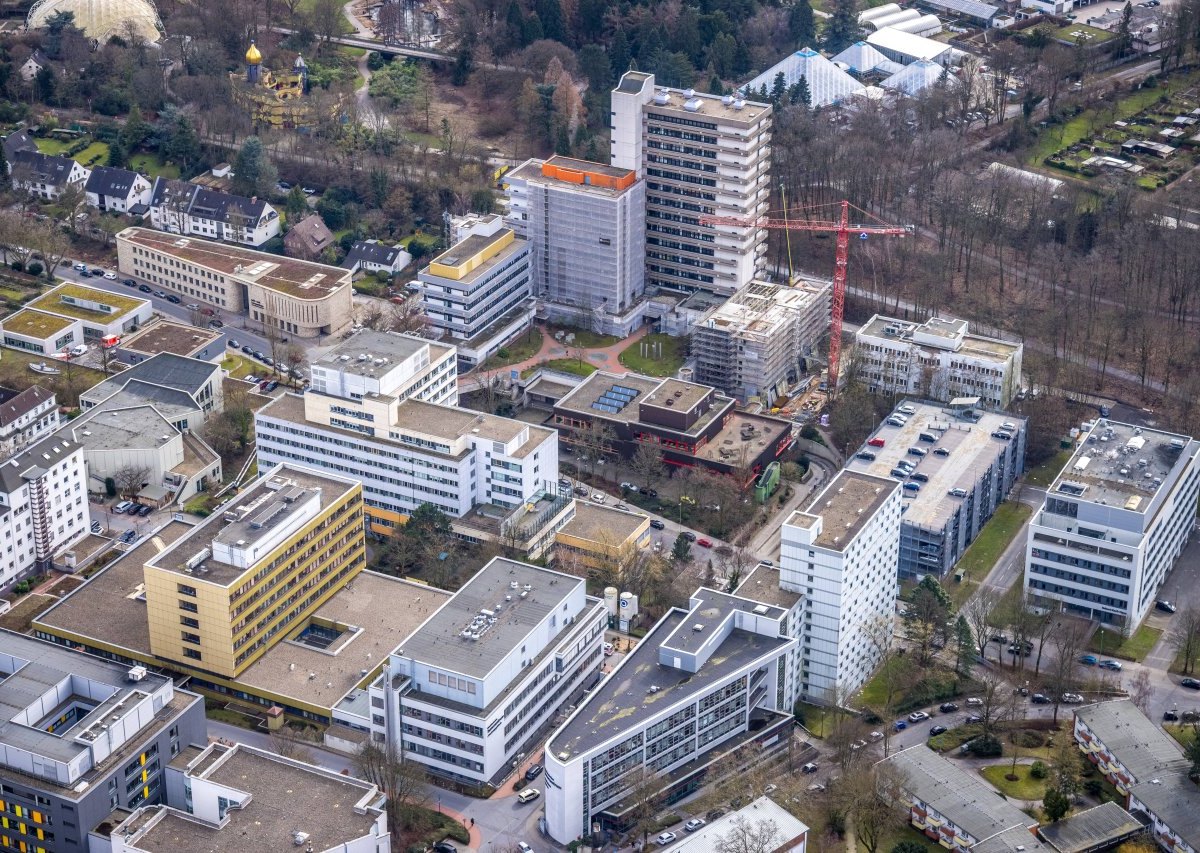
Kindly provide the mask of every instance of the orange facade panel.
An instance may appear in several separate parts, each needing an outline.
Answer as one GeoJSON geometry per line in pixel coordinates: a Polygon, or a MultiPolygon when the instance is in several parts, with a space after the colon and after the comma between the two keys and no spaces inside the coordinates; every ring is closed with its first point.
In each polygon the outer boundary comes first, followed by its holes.
{"type": "Polygon", "coordinates": [[[636,172],[629,171],[620,176],[616,176],[594,171],[570,168],[549,162],[542,164],[542,172],[543,176],[569,183],[602,187],[619,191],[626,189],[636,181],[636,172]]]}

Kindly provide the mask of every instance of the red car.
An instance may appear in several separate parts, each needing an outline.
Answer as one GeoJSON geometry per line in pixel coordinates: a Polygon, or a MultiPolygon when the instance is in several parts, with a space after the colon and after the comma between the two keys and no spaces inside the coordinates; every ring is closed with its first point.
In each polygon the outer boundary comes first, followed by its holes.
{"type": "Polygon", "coordinates": [[[697,545],[706,548],[713,548],[713,543],[709,540],[705,538],[701,538],[697,540],[697,545]]]}
{"type": "Polygon", "coordinates": [[[885,440],[881,438],[873,438],[868,441],[868,445],[875,447],[885,447],[885,440]]]}

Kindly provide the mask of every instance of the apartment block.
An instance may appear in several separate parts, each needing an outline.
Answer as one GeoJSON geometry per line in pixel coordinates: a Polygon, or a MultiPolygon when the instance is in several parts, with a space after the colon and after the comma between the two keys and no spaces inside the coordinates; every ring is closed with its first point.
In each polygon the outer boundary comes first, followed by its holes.
{"type": "Polygon", "coordinates": [[[421,270],[416,283],[429,324],[446,342],[455,346],[461,363],[466,366],[479,365],[529,325],[534,317],[530,247],[529,242],[517,238],[500,217],[482,217],[465,226],[465,236],[421,270]]]}
{"type": "Polygon", "coordinates": [[[915,401],[902,402],[847,462],[846,469],[880,477],[893,477],[902,483],[902,514],[898,566],[900,577],[943,576],[950,571],[1004,500],[1023,472],[1028,421],[1018,416],[993,413],[962,406],[945,406],[915,401]]]}
{"type": "MultiPolygon", "coordinates": [[[[286,394],[256,412],[255,426],[260,464],[302,464],[361,481],[370,533],[386,536],[421,504],[432,504],[455,520],[455,528],[464,538],[520,541],[554,535],[540,526],[568,511],[570,499],[555,496],[558,473],[558,448],[556,431],[509,419],[387,393],[339,396],[328,383],[323,393],[315,385],[304,395],[286,394]]],[[[452,386],[456,375],[450,370],[447,379],[452,386]]]]}
{"type": "Polygon", "coordinates": [[[243,848],[251,837],[255,846],[266,849],[297,849],[319,853],[391,853],[384,795],[371,783],[240,743],[230,746],[215,742],[204,747],[190,745],[166,769],[167,804],[140,807],[112,826],[92,834],[92,850],[104,849],[110,853],[202,853],[243,848]]]}
{"type": "Polygon", "coordinates": [[[64,436],[53,434],[5,460],[0,466],[0,528],[6,548],[0,560],[0,589],[6,588],[28,575],[49,570],[54,559],[87,534],[90,521],[87,501],[86,472],[82,447],[64,436]]]}
{"type": "Polygon", "coordinates": [[[399,402],[410,398],[452,406],[458,403],[456,350],[452,347],[411,335],[363,329],[355,333],[309,364],[311,388],[313,392],[351,400],[374,399],[380,397],[395,397],[399,402]]]}
{"type": "Polygon", "coordinates": [[[767,246],[767,230],[751,225],[712,225],[700,223],[701,216],[730,217],[749,222],[765,215],[769,205],[772,107],[735,96],[719,96],[657,86],[653,74],[628,70],[611,94],[611,166],[634,171],[646,181],[646,286],[679,291],[707,290],[729,296],[755,279],[761,270],[767,246]]]}
{"type": "Polygon", "coordinates": [[[54,392],[35,384],[20,392],[0,385],[0,453],[9,454],[17,452],[47,436],[59,426],[59,413],[54,392]]]}
{"type": "Polygon", "coordinates": [[[556,155],[547,160],[530,159],[507,174],[509,208],[505,223],[520,237],[530,241],[533,293],[539,299],[539,317],[625,338],[642,322],[644,308],[646,204],[644,184],[634,171],[556,155]]]}
{"type": "Polygon", "coordinates": [[[623,831],[633,824],[640,801],[637,790],[647,783],[656,784],[658,801],[673,802],[717,777],[735,774],[749,763],[760,765],[773,750],[787,750],[793,723],[790,706],[783,706],[779,686],[786,655],[798,642],[785,634],[786,610],[702,587],[693,594],[687,608],[672,608],[551,736],[545,748],[545,830],[558,844],[567,844],[590,832],[595,823],[603,830],[623,831]]]}
{"type": "Polygon", "coordinates": [[[174,292],[187,299],[243,315],[262,329],[271,329],[283,336],[314,338],[340,334],[352,324],[352,275],[348,270],[320,263],[305,261],[194,237],[181,237],[143,228],[130,227],[117,234],[118,268],[122,273],[135,276],[174,292]]]}
{"type": "Polygon", "coordinates": [[[801,694],[811,701],[842,701],[861,687],[879,663],[880,651],[870,640],[871,631],[885,622],[890,632],[897,591],[897,565],[902,505],[900,484],[894,480],[842,469],[805,509],[796,511],[783,523],[779,579],[783,589],[804,595],[804,635],[801,647],[802,667],[801,694]]]}
{"type": "Polygon", "coordinates": [[[33,853],[98,850],[87,837],[114,814],[166,800],[165,767],[190,744],[207,742],[203,698],[175,687],[171,678],[107,661],[3,629],[0,642],[0,849],[33,853]]]}
{"type": "Polygon", "coordinates": [[[282,464],[274,468],[249,489],[145,563],[144,579],[151,651],[158,660],[234,679],[289,632],[292,625],[306,618],[366,567],[361,486],[355,481],[282,464]]]}
{"type": "Polygon", "coordinates": [[[1032,596],[1050,606],[1132,632],[1143,619],[1187,543],[1196,520],[1197,497],[1200,493],[1200,443],[1190,437],[1098,418],[1085,432],[1071,459],[1047,491],[1046,499],[1029,524],[1024,588],[1032,596]]]}
{"type": "Polygon", "coordinates": [[[696,379],[746,404],[755,398],[768,406],[787,394],[790,386],[800,378],[805,358],[813,355],[821,338],[828,333],[831,307],[831,282],[798,279],[789,286],[756,280],[739,290],[726,302],[711,309],[692,327],[690,350],[696,361],[696,379]]]}
{"type": "Polygon", "coordinates": [[[278,211],[264,200],[239,196],[189,182],[158,177],[154,182],[149,201],[149,216],[154,229],[181,235],[192,235],[258,248],[281,232],[281,221],[278,211]]]}
{"type": "Polygon", "coordinates": [[[874,392],[916,396],[946,402],[959,398],[979,397],[983,408],[1002,409],[1007,407],[1020,387],[1023,345],[969,333],[967,321],[933,317],[920,325],[876,314],[856,334],[855,362],[858,376],[874,392]]]}
{"type": "Polygon", "coordinates": [[[402,748],[406,758],[422,764],[429,772],[471,784],[497,783],[511,770],[514,757],[530,749],[556,714],[598,679],[608,612],[602,600],[587,595],[584,579],[508,559],[494,558],[407,638],[390,657],[384,676],[371,687],[372,700],[381,699],[386,710],[386,736],[402,748]]]}

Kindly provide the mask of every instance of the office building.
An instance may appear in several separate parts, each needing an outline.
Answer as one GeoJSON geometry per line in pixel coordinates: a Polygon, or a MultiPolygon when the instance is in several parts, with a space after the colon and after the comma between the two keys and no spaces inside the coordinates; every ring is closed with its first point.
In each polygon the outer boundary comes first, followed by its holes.
{"type": "Polygon", "coordinates": [[[123,337],[120,343],[114,348],[116,360],[131,365],[136,365],[162,353],[218,363],[225,358],[229,337],[219,329],[203,328],[158,317],[135,332],[123,337]]]}
{"type": "Polygon", "coordinates": [[[1155,841],[1165,850],[1192,853],[1200,849],[1200,791],[1190,777],[1191,766],[1177,742],[1152,721],[1129,699],[1118,699],[1077,708],[1074,715],[1073,737],[1084,755],[1127,800],[1127,810],[1148,826],[1155,841]]]}
{"type": "Polygon", "coordinates": [[[790,422],[776,418],[738,411],[735,402],[709,386],[676,379],[661,379],[632,374],[618,375],[597,370],[554,404],[554,423],[566,445],[585,455],[595,452],[631,459],[642,442],[654,445],[662,454],[664,463],[681,467],[703,467],[718,473],[757,472],[782,455],[792,442],[790,422]],[[612,437],[604,447],[594,447],[595,423],[607,425],[612,437]]]}
{"type": "Polygon", "coordinates": [[[902,514],[898,567],[901,578],[916,578],[927,574],[944,577],[962,556],[1023,473],[1027,428],[1026,418],[965,408],[910,401],[901,404],[846,463],[846,469],[879,477],[892,477],[902,481],[902,514]]]}
{"type": "Polygon", "coordinates": [[[432,773],[473,785],[496,784],[511,771],[515,757],[528,751],[557,713],[598,679],[608,612],[601,600],[587,595],[585,580],[509,559],[494,558],[407,638],[391,656],[383,677],[371,687],[371,698],[384,700],[387,737],[402,748],[407,759],[417,761],[432,773]]]}
{"type": "Polygon", "coordinates": [[[115,812],[162,802],[166,798],[165,768],[184,748],[207,740],[203,698],[175,688],[171,678],[103,660],[9,631],[0,632],[0,849],[33,853],[97,850],[87,836],[115,812]]]}
{"type": "Polygon", "coordinates": [[[793,708],[803,696],[803,685],[805,666],[803,643],[806,610],[804,594],[784,587],[781,581],[780,567],[763,562],[754,567],[742,581],[735,592],[740,597],[758,602],[783,611],[780,623],[781,636],[797,639],[797,643],[788,650],[781,659],[782,678],[779,683],[781,690],[778,699],[779,708],[793,708]]]}
{"type": "Polygon", "coordinates": [[[1143,619],[1186,544],[1196,520],[1197,497],[1200,492],[1200,443],[1189,437],[1098,418],[1078,444],[1072,458],[1047,491],[1045,501],[1029,523],[1024,587],[1029,595],[1056,609],[1082,615],[1131,633],[1143,619]]]}
{"type": "Polygon", "coordinates": [[[798,279],[790,286],[754,281],[738,291],[726,302],[709,310],[692,328],[690,350],[696,361],[696,379],[744,403],[756,399],[769,407],[779,398],[787,395],[791,385],[800,379],[805,359],[815,353],[819,341],[828,333],[831,307],[831,283],[798,279]]]}
{"type": "Polygon", "coordinates": [[[0,452],[6,456],[17,452],[49,435],[59,427],[59,415],[55,393],[35,384],[20,392],[0,385],[0,452]]]}
{"type": "Polygon", "coordinates": [[[371,783],[239,743],[229,746],[215,742],[205,747],[189,746],[166,769],[167,804],[140,807],[104,833],[94,833],[94,841],[111,844],[110,853],[207,853],[244,848],[249,844],[260,849],[294,849],[323,853],[391,853],[384,795],[371,783]]]}
{"type": "Polygon", "coordinates": [[[804,594],[804,639],[801,647],[802,663],[801,693],[812,702],[843,701],[863,685],[879,663],[882,651],[871,639],[871,633],[885,623],[890,633],[897,592],[896,571],[901,520],[901,487],[897,481],[843,469],[803,510],[795,510],[784,523],[781,532],[780,585],[786,590],[804,594]]]}
{"type": "Polygon", "coordinates": [[[184,236],[192,235],[257,248],[281,233],[281,221],[278,211],[264,200],[239,196],[189,182],[158,177],[154,182],[149,205],[150,220],[155,229],[184,236]]]}
{"type": "Polygon", "coordinates": [[[461,363],[466,366],[479,365],[533,322],[534,310],[529,243],[516,237],[498,216],[479,219],[466,228],[465,236],[436,258],[420,272],[416,283],[429,324],[446,342],[455,345],[461,363]]]}
{"type": "Polygon", "coordinates": [[[222,512],[209,516],[190,532],[145,563],[145,586],[151,650],[156,658],[183,667],[234,679],[279,640],[294,622],[303,620],[365,567],[361,486],[352,481],[281,464],[269,470],[253,487],[240,493],[222,512]]]}
{"type": "Polygon", "coordinates": [[[769,208],[772,107],[733,96],[725,97],[657,86],[653,74],[628,70],[610,95],[612,124],[610,162],[613,167],[635,171],[646,183],[646,287],[688,291],[704,289],[728,296],[753,281],[761,270],[767,246],[767,230],[749,225],[709,225],[700,223],[700,216],[722,216],[750,222],[764,216],[769,208]]]}
{"type": "Polygon", "coordinates": [[[0,321],[3,330],[5,346],[45,355],[60,353],[79,345],[99,346],[107,338],[118,337],[149,321],[154,313],[149,300],[68,282],[64,282],[28,303],[20,310],[0,321]]]}
{"type": "Polygon", "coordinates": [[[118,262],[120,271],[173,291],[185,299],[244,315],[261,329],[286,337],[312,338],[340,334],[352,324],[352,296],[351,273],[339,267],[295,259],[203,239],[174,236],[143,228],[127,228],[117,234],[118,262]]]}
{"type": "Polygon", "coordinates": [[[146,403],[158,405],[176,427],[183,431],[198,430],[210,414],[222,412],[224,402],[222,381],[224,374],[220,366],[209,361],[168,353],[161,353],[138,363],[79,394],[80,408],[86,412],[119,394],[124,404],[146,403]]]}
{"type": "Polygon", "coordinates": [[[624,338],[641,324],[644,309],[646,204],[644,183],[632,168],[618,168],[556,155],[547,160],[530,159],[505,175],[509,202],[506,224],[520,237],[528,240],[531,249],[532,291],[540,303],[539,315],[554,321],[624,338]]]}
{"type": "Polygon", "coordinates": [[[798,642],[784,634],[784,609],[702,587],[693,594],[687,608],[672,607],[553,734],[545,747],[545,830],[558,844],[567,844],[591,832],[592,826],[621,831],[631,825],[640,801],[633,794],[651,780],[659,785],[658,802],[673,803],[717,776],[734,775],[748,763],[760,765],[774,749],[786,751],[793,723],[791,708],[782,704],[780,669],[787,653],[798,642]]]}
{"type": "Polygon", "coordinates": [[[586,577],[593,573],[615,581],[622,571],[632,563],[641,551],[651,546],[650,518],[640,513],[605,506],[581,499],[576,501],[571,519],[556,532],[554,548],[554,563],[557,568],[571,575],[586,577]]]}
{"type": "Polygon", "coordinates": [[[1044,849],[1034,833],[1038,823],[996,791],[979,775],[936,753],[923,743],[896,752],[880,763],[891,771],[880,775],[894,782],[896,790],[885,790],[881,795],[892,798],[908,813],[911,824],[930,839],[955,853],[1033,853],[1044,849]]]}
{"type": "Polygon", "coordinates": [[[87,502],[86,475],[82,447],[59,434],[52,434],[4,461],[0,468],[0,523],[7,548],[0,562],[0,589],[8,587],[27,575],[48,570],[56,557],[87,534],[90,522],[87,502]]]}
{"type": "Polygon", "coordinates": [[[857,332],[854,358],[858,377],[873,392],[915,396],[946,402],[961,398],[978,397],[983,408],[1002,409],[1007,407],[1020,387],[1023,345],[969,333],[967,321],[934,317],[918,325],[876,314],[857,332]]]}
{"type": "Polygon", "coordinates": [[[352,401],[390,397],[402,402],[410,398],[451,406],[458,405],[455,348],[411,335],[363,329],[359,331],[323,354],[310,364],[310,383],[313,392],[352,401]]]}

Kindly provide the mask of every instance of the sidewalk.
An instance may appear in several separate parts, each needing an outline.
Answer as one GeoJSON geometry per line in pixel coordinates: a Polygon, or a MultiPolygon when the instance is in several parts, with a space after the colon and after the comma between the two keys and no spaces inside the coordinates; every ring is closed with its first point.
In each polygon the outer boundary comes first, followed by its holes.
{"type": "Polygon", "coordinates": [[[471,819],[458,812],[443,805],[439,807],[435,805],[441,812],[456,819],[460,823],[468,830],[469,836],[468,849],[477,851],[482,847],[483,840],[481,831],[471,823],[471,819]]]}
{"type": "MultiPolygon", "coordinates": [[[[580,348],[566,345],[556,340],[540,327],[534,326],[543,339],[538,352],[525,360],[484,371],[477,368],[459,377],[460,391],[464,392],[479,387],[494,375],[507,375],[513,370],[519,374],[544,362],[568,357],[579,352],[580,348]]],[[[619,362],[619,355],[628,347],[649,333],[649,326],[642,326],[629,336],[607,347],[583,350],[583,360],[599,369],[624,375],[630,371],[619,362]]]]}

